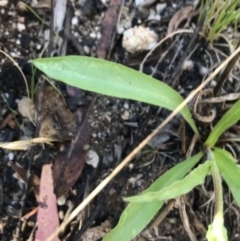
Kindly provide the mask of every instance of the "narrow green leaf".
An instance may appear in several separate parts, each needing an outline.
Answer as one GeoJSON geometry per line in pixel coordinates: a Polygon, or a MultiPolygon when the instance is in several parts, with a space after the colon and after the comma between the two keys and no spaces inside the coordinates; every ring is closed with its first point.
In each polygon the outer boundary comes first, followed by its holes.
{"type": "Polygon", "coordinates": [[[223,193],[222,182],[219,171],[216,161],[216,158],[213,152],[213,159],[211,162],[211,172],[213,180],[215,197],[215,210],[214,219],[211,225],[208,226],[208,230],[206,236],[208,240],[209,241],[226,241],[228,240],[227,235],[227,231],[224,225],[224,220],[223,199],[223,193]]]}
{"type": "MultiPolygon", "coordinates": [[[[183,101],[182,97],[173,89],[164,83],[149,76],[119,64],[96,58],[83,56],[67,56],[65,57],[58,57],[38,59],[32,61],[33,64],[47,75],[52,78],[73,86],[86,90],[98,93],[100,94],[139,101],[154,105],[160,106],[172,111],[183,101]]],[[[191,115],[189,108],[185,106],[180,113],[190,125],[195,133],[199,134],[191,115]]]]}
{"type": "Polygon", "coordinates": [[[215,148],[213,152],[215,157],[216,162],[221,175],[227,184],[235,200],[239,207],[240,207],[240,168],[237,164],[236,161],[229,152],[219,148],[215,148]]]}
{"type": "Polygon", "coordinates": [[[180,196],[189,192],[195,187],[200,184],[204,183],[205,178],[209,173],[210,168],[211,164],[211,161],[206,161],[205,163],[200,165],[189,173],[188,175],[181,180],[176,181],[169,186],[159,191],[151,192],[132,197],[125,198],[125,201],[142,203],[143,202],[151,202],[157,200],[162,200],[162,201],[175,198],[180,196]]]}
{"type": "MultiPolygon", "coordinates": [[[[103,239],[103,241],[129,241],[141,232],[147,225],[162,206],[164,202],[162,201],[154,201],[150,203],[131,203],[126,207],[121,216],[119,222],[116,227],[107,234],[103,239]]],[[[165,173],[160,177],[147,189],[142,193],[145,193],[157,191],[170,185],[174,182],[183,178],[199,161],[202,157],[204,153],[200,152],[198,154],[178,164],[165,173]]]]}
{"type": "Polygon", "coordinates": [[[223,116],[220,120],[214,127],[207,139],[205,143],[208,147],[213,147],[216,143],[221,135],[229,128],[240,120],[240,100],[238,100],[223,116]]]}

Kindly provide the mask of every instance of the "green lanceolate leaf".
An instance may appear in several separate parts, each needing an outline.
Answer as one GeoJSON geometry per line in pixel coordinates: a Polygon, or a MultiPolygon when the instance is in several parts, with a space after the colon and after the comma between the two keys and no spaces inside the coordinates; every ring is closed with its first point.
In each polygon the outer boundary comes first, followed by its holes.
{"type": "Polygon", "coordinates": [[[230,127],[236,123],[237,123],[238,120],[240,120],[240,100],[238,100],[223,116],[220,120],[214,127],[207,139],[205,143],[208,147],[213,147],[216,143],[220,136],[230,127]]]}
{"type": "Polygon", "coordinates": [[[237,164],[236,161],[229,152],[219,148],[215,148],[213,152],[215,157],[216,162],[221,175],[227,184],[233,196],[239,207],[240,207],[240,168],[237,164]]]}
{"type": "MultiPolygon", "coordinates": [[[[144,229],[154,216],[158,212],[162,206],[164,202],[159,200],[148,203],[130,203],[123,212],[120,218],[119,222],[116,227],[107,234],[103,239],[103,241],[130,241],[136,236],[144,229]]],[[[142,193],[154,192],[162,189],[170,185],[174,182],[183,178],[199,161],[203,155],[202,151],[196,155],[180,163],[165,173],[160,177],[147,189],[142,193]]]]}
{"type": "Polygon", "coordinates": [[[206,161],[205,163],[200,165],[192,171],[185,177],[181,180],[176,181],[169,186],[160,190],[161,191],[151,192],[145,193],[137,196],[126,198],[125,197],[125,201],[134,202],[151,202],[156,200],[160,200],[164,201],[166,200],[175,198],[180,196],[189,192],[195,187],[200,184],[204,183],[205,178],[209,173],[210,168],[211,164],[211,161],[206,161]]]}
{"type": "MultiPolygon", "coordinates": [[[[67,56],[65,57],[58,57],[38,59],[32,61],[33,64],[51,78],[61,81],[69,85],[89,91],[95,92],[100,94],[139,101],[154,105],[160,106],[172,111],[183,101],[182,97],[173,89],[164,83],[151,77],[139,72],[122,65],[104,60],[91,57],[81,56],[67,56]]],[[[182,115],[192,128],[197,135],[198,131],[194,122],[189,109],[186,105],[180,112],[182,115]]]]}

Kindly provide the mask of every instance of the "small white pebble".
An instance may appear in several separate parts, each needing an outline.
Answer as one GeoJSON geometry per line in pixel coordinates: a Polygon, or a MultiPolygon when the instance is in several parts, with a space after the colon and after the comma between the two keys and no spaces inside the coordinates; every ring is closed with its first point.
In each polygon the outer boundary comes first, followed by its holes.
{"type": "Polygon", "coordinates": [[[132,21],[126,21],[124,24],[124,28],[127,29],[131,28],[132,23],[130,22],[132,21]]]}
{"type": "Polygon", "coordinates": [[[156,13],[153,9],[150,9],[150,13],[148,17],[149,22],[151,20],[153,20],[160,21],[161,17],[160,15],[156,13]]]}
{"type": "Polygon", "coordinates": [[[97,36],[96,33],[92,32],[92,34],[91,32],[89,36],[94,39],[96,39],[97,36]]]}
{"type": "Polygon", "coordinates": [[[215,87],[217,84],[218,83],[214,80],[213,79],[210,83],[211,88],[212,87],[215,87]]]}
{"type": "Polygon", "coordinates": [[[194,64],[192,60],[185,60],[182,66],[182,69],[185,70],[192,70],[194,66],[194,64]]]}
{"type": "Polygon", "coordinates": [[[208,73],[208,68],[204,67],[205,66],[200,66],[199,69],[199,73],[203,76],[207,75],[208,73]]]}
{"type": "Polygon", "coordinates": [[[90,52],[90,48],[89,47],[85,45],[83,48],[84,52],[87,54],[91,53],[90,52]]]}
{"type": "Polygon", "coordinates": [[[123,26],[122,25],[118,25],[117,28],[117,32],[118,34],[122,34],[124,31],[125,30],[123,26]]]}
{"type": "Polygon", "coordinates": [[[26,29],[25,24],[21,23],[18,22],[17,25],[17,30],[20,32],[24,31],[26,29]]]}
{"type": "Polygon", "coordinates": [[[11,151],[9,154],[8,152],[8,157],[11,162],[14,158],[14,155],[11,151]]]}
{"type": "Polygon", "coordinates": [[[57,204],[60,206],[64,205],[66,202],[66,197],[67,196],[64,195],[60,196],[57,200],[57,204]]]}
{"type": "Polygon", "coordinates": [[[129,109],[129,105],[128,102],[125,102],[123,106],[125,109],[129,109]]]}
{"type": "Polygon", "coordinates": [[[97,39],[99,40],[101,37],[101,33],[99,32],[97,32],[97,39]]]}
{"type": "Polygon", "coordinates": [[[17,46],[18,45],[20,45],[20,40],[18,38],[16,41],[17,46]]]}
{"type": "Polygon", "coordinates": [[[88,153],[86,163],[89,165],[93,166],[94,168],[98,168],[97,167],[99,163],[99,158],[98,154],[94,151],[93,150],[89,150],[88,153]]]}
{"type": "Polygon", "coordinates": [[[168,3],[160,3],[156,5],[156,10],[159,15],[165,8],[166,8],[167,4],[168,3]]]}
{"type": "Polygon", "coordinates": [[[37,50],[40,50],[41,49],[41,45],[39,44],[36,45],[37,50]]]}
{"type": "Polygon", "coordinates": [[[80,10],[76,10],[74,13],[75,16],[80,16],[81,15],[81,11],[80,10]]]}
{"type": "Polygon", "coordinates": [[[8,0],[0,0],[0,6],[3,7],[7,5],[8,4],[8,0]]]}
{"type": "Polygon", "coordinates": [[[121,118],[124,120],[128,120],[130,116],[129,112],[126,110],[121,114],[121,118]]]}
{"type": "Polygon", "coordinates": [[[78,23],[78,18],[75,16],[74,16],[71,21],[72,25],[77,25],[78,23]]]}
{"type": "Polygon", "coordinates": [[[128,166],[131,171],[134,167],[134,164],[132,163],[131,162],[128,166]]]}

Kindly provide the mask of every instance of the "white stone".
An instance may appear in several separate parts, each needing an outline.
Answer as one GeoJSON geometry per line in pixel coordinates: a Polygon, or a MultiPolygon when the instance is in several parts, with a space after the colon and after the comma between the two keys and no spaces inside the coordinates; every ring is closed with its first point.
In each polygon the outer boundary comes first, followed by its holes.
{"type": "Polygon", "coordinates": [[[3,7],[7,5],[8,4],[8,0],[0,0],[0,6],[3,7]]]}
{"type": "Polygon", "coordinates": [[[17,30],[20,32],[24,31],[26,29],[25,24],[18,22],[17,25],[17,30]]]}
{"type": "Polygon", "coordinates": [[[141,52],[146,50],[150,50],[156,46],[158,37],[156,33],[148,28],[141,26],[136,26],[136,27],[126,30],[123,34],[122,46],[129,52],[132,53],[141,52]]]}
{"type": "Polygon", "coordinates": [[[97,36],[95,32],[92,32],[92,34],[91,32],[89,36],[94,39],[96,39],[97,36]]]}
{"type": "Polygon", "coordinates": [[[194,64],[192,60],[185,60],[182,66],[182,69],[185,70],[192,70],[194,66],[194,64]]]}
{"type": "Polygon", "coordinates": [[[207,75],[209,70],[207,70],[209,69],[203,66],[200,66],[199,69],[199,73],[203,76],[207,75]]]}
{"type": "Polygon", "coordinates": [[[156,10],[159,15],[165,8],[166,8],[167,4],[168,3],[160,3],[156,5],[156,10]]]}
{"type": "Polygon", "coordinates": [[[99,162],[99,158],[98,154],[94,151],[93,150],[89,150],[88,153],[86,163],[89,165],[93,166],[95,168],[98,166],[99,162]]]}
{"type": "Polygon", "coordinates": [[[78,19],[75,15],[75,17],[73,17],[71,21],[72,25],[77,25],[78,23],[78,19]]]}

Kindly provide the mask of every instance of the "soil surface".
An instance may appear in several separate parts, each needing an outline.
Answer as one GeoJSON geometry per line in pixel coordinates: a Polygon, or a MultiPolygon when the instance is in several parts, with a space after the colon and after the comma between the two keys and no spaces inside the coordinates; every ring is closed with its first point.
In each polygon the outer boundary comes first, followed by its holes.
{"type": "MultiPolygon", "coordinates": [[[[51,20],[54,12],[49,1],[40,2],[28,0],[22,2],[15,0],[0,0],[0,47],[2,51],[0,65],[0,142],[10,142],[29,139],[39,136],[56,138],[62,140],[52,145],[39,144],[24,151],[0,149],[0,239],[4,241],[15,240],[33,240],[36,224],[36,213],[27,218],[21,218],[38,206],[35,190],[27,175],[27,170],[40,179],[43,164],[53,163],[59,179],[63,179],[57,194],[66,196],[62,202],[58,201],[59,219],[61,223],[73,208],[77,206],[131,151],[169,115],[169,111],[140,102],[103,96],[70,87],[53,80],[46,80],[39,71],[35,70],[28,60],[49,56],[82,55],[104,58],[138,70],[142,67],[143,72],[165,82],[185,97],[203,81],[232,51],[226,40],[231,41],[232,34],[230,26],[224,38],[218,38],[213,43],[209,43],[202,32],[198,14],[193,8],[189,16],[178,23],[176,29],[170,30],[169,25],[177,11],[193,5],[198,1],[125,1],[121,9],[121,1],[89,0],[69,1],[65,12],[61,7],[58,13],[58,19],[61,23],[61,13],[65,19],[62,25],[55,25],[55,30],[51,20]],[[86,163],[79,164],[73,157],[69,173],[61,175],[64,164],[55,164],[65,158],[64,154],[84,121],[88,122],[89,127],[83,126],[87,139],[78,138],[77,146],[81,151],[74,149],[74,155],[82,158],[86,163]],[[140,26],[152,31],[143,37],[147,42],[137,50],[124,40],[125,31],[140,26]],[[170,32],[178,29],[184,30],[160,44],[145,61],[144,59],[149,51],[170,32]],[[32,102],[22,109],[27,111],[24,117],[19,108],[19,101],[28,96],[27,84],[32,102]],[[44,92],[42,104],[39,110],[39,96],[44,92]],[[39,124],[37,116],[42,116],[39,124]],[[19,67],[25,75],[24,80],[19,67]],[[50,85],[49,92],[45,91],[50,85]],[[70,176],[72,170],[74,177],[70,176]]],[[[94,200],[74,222],[60,235],[60,240],[101,240],[102,236],[117,224],[120,216],[126,205],[122,198],[141,193],[163,173],[186,158],[187,151],[194,133],[178,115],[134,158],[94,200]],[[86,238],[86,232],[102,225],[103,235],[94,238],[86,238]]],[[[213,184],[210,177],[203,186],[197,188],[175,201],[166,202],[163,209],[168,215],[152,229],[148,228],[134,240],[164,240],[179,241],[194,240],[201,241],[206,240],[206,231],[213,218],[214,210],[213,184]]],[[[240,239],[239,210],[224,183],[225,224],[230,241],[236,241],[240,239]]],[[[222,94],[238,92],[238,66],[235,67],[222,88],[222,94]]],[[[213,125],[222,116],[220,104],[215,106],[219,111],[214,122],[204,123],[196,116],[196,120],[204,141],[213,125]]],[[[227,144],[226,149],[232,150],[238,159],[239,146],[235,144],[227,144]]],[[[213,89],[218,81],[216,77],[206,88],[213,89]]],[[[192,154],[197,153],[202,145],[196,145],[192,154]]],[[[194,103],[189,103],[191,109],[194,103]]]]}

